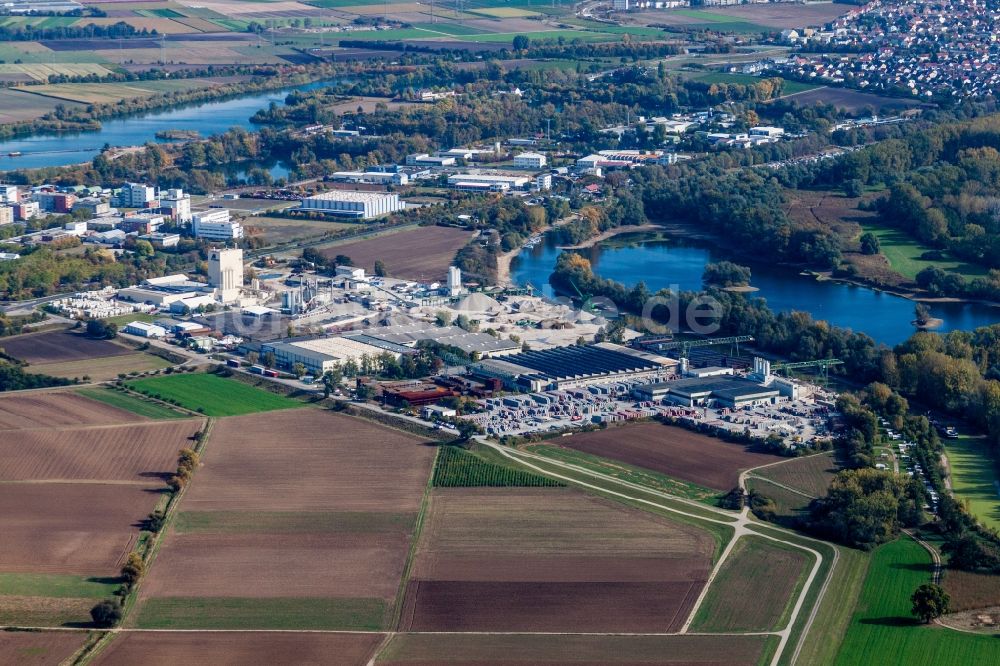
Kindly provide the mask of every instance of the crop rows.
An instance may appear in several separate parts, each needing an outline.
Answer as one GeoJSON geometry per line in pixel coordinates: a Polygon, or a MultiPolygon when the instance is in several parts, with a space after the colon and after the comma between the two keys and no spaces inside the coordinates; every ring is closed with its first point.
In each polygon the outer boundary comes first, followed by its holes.
{"type": "Polygon", "coordinates": [[[456,447],[446,446],[441,449],[434,470],[433,483],[434,487],[555,487],[565,485],[560,482],[543,476],[486,461],[477,455],[456,447]]]}

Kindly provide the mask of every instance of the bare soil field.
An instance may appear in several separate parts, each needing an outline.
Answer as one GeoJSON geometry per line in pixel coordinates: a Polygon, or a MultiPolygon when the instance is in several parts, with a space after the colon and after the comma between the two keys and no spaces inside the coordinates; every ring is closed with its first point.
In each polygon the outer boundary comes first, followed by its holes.
{"type": "Polygon", "coordinates": [[[437,634],[397,634],[379,656],[378,664],[396,666],[416,666],[456,664],[482,666],[514,666],[571,664],[575,666],[667,666],[754,666],[759,663],[769,641],[765,636],[710,636],[700,635],[648,636],[593,636],[508,634],[502,635],[437,634]]]}
{"type": "Polygon", "coordinates": [[[189,438],[202,427],[201,420],[178,420],[130,425],[20,430],[16,438],[0,439],[0,481],[25,481],[112,480],[151,483],[170,475],[176,466],[177,450],[191,444],[189,438]]]}
{"type": "MultiPolygon", "coordinates": [[[[0,123],[12,123],[32,120],[52,111],[63,102],[59,100],[44,97],[9,88],[2,88],[0,92],[0,123]]],[[[35,80],[29,75],[18,73],[2,74],[6,78],[16,80],[35,80]]],[[[82,106],[74,103],[64,103],[70,109],[82,106]]]]}
{"type": "Polygon", "coordinates": [[[62,362],[32,364],[28,369],[29,373],[44,374],[51,376],[69,378],[78,378],[89,377],[91,381],[104,381],[116,379],[120,373],[142,372],[169,367],[170,363],[159,357],[146,353],[136,352],[121,355],[62,362]]]}
{"type": "Polygon", "coordinates": [[[383,638],[380,634],[320,633],[187,632],[180,633],[130,632],[118,636],[92,663],[102,666],[130,666],[141,663],[147,666],[174,666],[187,663],[232,666],[252,664],[328,664],[335,655],[336,663],[347,666],[366,664],[383,638]]]}
{"type": "Polygon", "coordinates": [[[706,580],[714,546],[711,536],[693,527],[681,525],[568,489],[435,489],[407,589],[400,630],[406,631],[675,631],[682,623],[706,580]]]}
{"type": "Polygon", "coordinates": [[[416,519],[431,470],[435,449],[404,433],[326,410],[305,408],[293,414],[275,413],[219,419],[213,429],[202,464],[181,504],[181,512],[161,548],[142,589],[137,625],[144,627],[226,628],[292,628],[376,629],[384,627],[398,591],[416,519]],[[197,607],[196,617],[182,610],[197,607]]]}
{"type": "Polygon", "coordinates": [[[97,340],[62,330],[15,336],[3,340],[0,346],[8,355],[31,364],[80,360],[138,353],[129,348],[106,340],[97,340]]]}
{"type": "Polygon", "coordinates": [[[137,536],[136,522],[152,510],[156,503],[162,483],[157,480],[150,488],[128,484],[74,483],[0,483],[0,564],[5,573],[58,573],[109,576],[117,575],[121,562],[137,536]]]}
{"type": "Polygon", "coordinates": [[[968,572],[951,569],[946,569],[943,578],[942,585],[951,597],[951,611],[955,612],[1000,606],[1000,578],[992,575],[968,572]]]}
{"type": "Polygon", "coordinates": [[[557,440],[560,446],[618,460],[717,490],[724,491],[734,487],[742,470],[784,459],[778,456],[750,451],[743,446],[681,428],[651,423],[610,428],[606,430],[580,434],[557,440]]]}
{"type": "Polygon", "coordinates": [[[184,511],[214,510],[271,511],[374,511],[417,512],[435,450],[404,433],[318,408],[223,419],[215,425],[202,469],[184,498],[184,511]]]}
{"type": "Polygon", "coordinates": [[[921,102],[900,98],[886,97],[845,88],[823,87],[786,97],[786,99],[793,100],[800,105],[807,106],[818,104],[828,104],[850,113],[856,113],[871,109],[878,113],[884,113],[922,106],[921,102]]]}
{"type": "Polygon", "coordinates": [[[761,470],[756,475],[799,490],[815,497],[819,497],[825,494],[831,481],[839,468],[835,458],[832,454],[822,454],[795,459],[761,470]]]}
{"type": "Polygon", "coordinates": [[[403,231],[369,239],[341,244],[324,249],[322,255],[332,258],[342,254],[350,257],[356,266],[365,268],[369,272],[373,272],[375,260],[380,260],[384,263],[390,276],[425,281],[444,279],[457,251],[471,239],[471,233],[460,229],[433,226],[403,231]]]}
{"type": "Polygon", "coordinates": [[[47,666],[61,663],[82,646],[87,635],[83,632],[0,632],[0,663],[24,666],[47,666]]]}
{"type": "Polygon", "coordinates": [[[679,629],[698,596],[703,581],[678,583],[575,582],[571,583],[443,581],[412,580],[407,587],[402,629],[406,631],[508,631],[521,632],[544,631],[617,632],[674,632],[679,629]]]}
{"type": "Polygon", "coordinates": [[[37,428],[131,423],[149,420],[130,412],[90,399],[69,391],[59,392],[36,392],[8,395],[0,397],[0,431],[37,428]]]}
{"type": "Polygon", "coordinates": [[[253,581],[252,596],[256,598],[313,597],[394,598],[401,576],[409,539],[409,530],[391,534],[342,533],[258,534],[204,533],[172,534],[162,547],[143,587],[143,595],[150,597],[248,597],[245,581],[253,581]]]}

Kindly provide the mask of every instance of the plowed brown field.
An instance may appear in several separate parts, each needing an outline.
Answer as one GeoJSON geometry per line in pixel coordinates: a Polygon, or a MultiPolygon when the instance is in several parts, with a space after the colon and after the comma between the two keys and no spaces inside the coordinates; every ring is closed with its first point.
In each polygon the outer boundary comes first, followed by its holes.
{"type": "Polygon", "coordinates": [[[423,281],[444,280],[448,268],[453,262],[455,255],[471,238],[471,232],[453,228],[432,226],[402,231],[377,237],[333,246],[322,251],[323,256],[333,258],[341,254],[350,257],[355,265],[369,272],[373,272],[375,261],[380,260],[384,263],[390,276],[423,281]]]}
{"type": "Polygon", "coordinates": [[[22,666],[47,666],[61,663],[82,646],[87,636],[82,632],[0,632],[0,663],[22,666]]]}
{"type": "Polygon", "coordinates": [[[150,488],[129,484],[73,483],[0,483],[0,563],[4,572],[25,573],[60,573],[109,576],[117,575],[121,561],[138,535],[137,522],[153,509],[158,499],[162,481],[150,482],[150,488]]]}
{"type": "Polygon", "coordinates": [[[103,666],[132,666],[140,663],[146,666],[176,666],[180,664],[210,664],[218,666],[256,664],[342,664],[346,666],[366,664],[382,639],[380,634],[209,632],[158,633],[130,632],[116,637],[109,647],[101,652],[93,663],[103,666]]]}
{"type": "Polygon", "coordinates": [[[2,347],[7,354],[30,364],[80,360],[94,358],[132,354],[137,353],[129,348],[110,341],[88,338],[83,335],[60,330],[15,336],[3,339],[2,347]]]}
{"type": "Polygon", "coordinates": [[[51,428],[65,426],[71,426],[128,423],[149,420],[143,417],[84,397],[69,391],[35,392],[10,395],[0,397],[0,430],[6,430],[28,428],[51,428]]]}
{"type": "Polygon", "coordinates": [[[619,427],[561,438],[558,442],[560,446],[616,460],[722,491],[734,488],[741,470],[782,460],[779,456],[748,451],[744,446],[676,427],[653,424],[640,424],[619,427]]]}
{"type": "Polygon", "coordinates": [[[309,409],[267,413],[221,420],[216,425],[198,478],[185,497],[183,509],[187,511],[212,510],[273,511],[370,511],[417,512],[434,450],[401,432],[328,411],[309,409]]]}
{"type": "Polygon", "coordinates": [[[171,473],[176,466],[177,450],[191,444],[189,438],[201,428],[200,419],[116,426],[21,430],[16,437],[0,439],[0,481],[36,480],[126,480],[155,482],[156,477],[171,473]]]}
{"type": "Polygon", "coordinates": [[[708,575],[714,546],[712,538],[702,531],[567,489],[455,489],[436,489],[431,500],[403,610],[401,631],[524,631],[661,632],[676,631],[684,621],[708,575]]]}

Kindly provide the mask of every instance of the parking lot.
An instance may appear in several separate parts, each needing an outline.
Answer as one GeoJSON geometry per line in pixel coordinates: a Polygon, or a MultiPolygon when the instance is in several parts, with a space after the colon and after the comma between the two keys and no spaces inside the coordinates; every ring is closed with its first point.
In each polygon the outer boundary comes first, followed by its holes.
{"type": "Polygon", "coordinates": [[[735,432],[746,432],[764,439],[772,433],[782,436],[789,444],[806,443],[829,435],[828,421],[833,411],[834,396],[821,391],[795,401],[780,397],[776,403],[735,409],[708,407],[685,407],[662,401],[638,401],[632,396],[633,388],[640,383],[618,382],[610,384],[534,393],[515,394],[478,401],[484,411],[462,417],[480,426],[491,436],[521,435],[570,429],[589,424],[649,418],[664,415],[710,425],[735,432]]]}

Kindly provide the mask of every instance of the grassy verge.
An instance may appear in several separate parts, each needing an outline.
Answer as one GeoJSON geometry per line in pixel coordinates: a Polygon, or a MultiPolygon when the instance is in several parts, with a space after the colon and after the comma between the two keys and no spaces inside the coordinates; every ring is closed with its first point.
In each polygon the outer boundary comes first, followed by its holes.
{"type": "Polygon", "coordinates": [[[864,224],[863,231],[874,233],[879,240],[881,251],[888,261],[892,269],[912,281],[920,271],[927,267],[934,266],[946,271],[957,273],[968,279],[984,275],[987,271],[982,267],[958,260],[931,260],[919,258],[923,253],[934,249],[920,243],[900,230],[872,224],[864,224]]]}
{"type": "Polygon", "coordinates": [[[359,598],[227,598],[172,597],[147,599],[142,605],[135,623],[139,629],[254,629],[375,630],[382,628],[386,613],[386,603],[381,599],[359,598]]]}
{"type": "Polygon", "coordinates": [[[81,389],[76,392],[91,399],[143,416],[154,419],[170,419],[186,418],[190,416],[167,407],[144,400],[129,394],[105,388],[81,389]]]}
{"type": "Polygon", "coordinates": [[[222,533],[330,533],[378,533],[408,531],[415,525],[416,514],[373,512],[285,512],[201,511],[186,512],[182,511],[176,514],[172,527],[179,533],[205,532],[222,533]]]}
{"type": "Polygon", "coordinates": [[[0,573],[0,595],[82,598],[104,598],[111,595],[121,582],[117,579],[54,574],[26,573],[0,573]]]}

